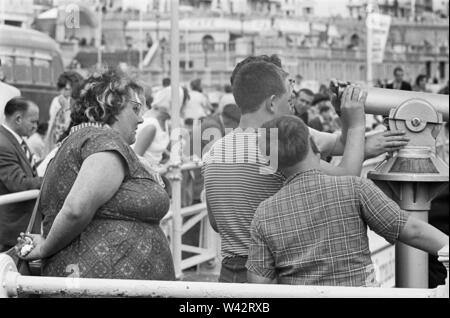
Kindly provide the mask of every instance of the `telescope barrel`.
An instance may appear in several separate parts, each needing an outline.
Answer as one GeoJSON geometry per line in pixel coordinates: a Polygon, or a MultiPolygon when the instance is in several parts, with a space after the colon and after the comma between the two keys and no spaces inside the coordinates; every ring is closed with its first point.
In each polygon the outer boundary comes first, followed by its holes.
{"type": "Polygon", "coordinates": [[[427,101],[434,107],[436,111],[442,114],[444,121],[448,122],[449,118],[449,95],[427,93],[396,90],[391,89],[377,88],[371,87],[367,89],[368,94],[365,108],[366,114],[380,115],[385,116],[389,115],[391,109],[398,106],[408,100],[415,99],[419,99],[427,101]]]}

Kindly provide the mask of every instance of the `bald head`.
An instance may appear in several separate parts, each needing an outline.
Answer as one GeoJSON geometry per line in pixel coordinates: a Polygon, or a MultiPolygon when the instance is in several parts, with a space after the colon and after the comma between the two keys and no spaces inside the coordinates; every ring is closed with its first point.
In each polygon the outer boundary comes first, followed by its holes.
{"type": "Polygon", "coordinates": [[[5,121],[9,127],[19,135],[25,137],[29,137],[36,131],[39,119],[39,109],[37,105],[33,102],[22,97],[17,97],[9,100],[4,109],[5,121]]]}

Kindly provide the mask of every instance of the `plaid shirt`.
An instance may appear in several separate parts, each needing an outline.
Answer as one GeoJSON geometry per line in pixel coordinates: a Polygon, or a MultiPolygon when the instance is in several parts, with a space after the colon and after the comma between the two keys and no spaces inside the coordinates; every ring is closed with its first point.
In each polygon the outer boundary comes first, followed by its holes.
{"type": "Polygon", "coordinates": [[[336,177],[325,175],[315,169],[298,174],[286,180],[285,186],[275,195],[261,203],[251,224],[251,242],[248,261],[246,265],[248,270],[260,276],[272,279],[277,278],[280,284],[342,286],[376,286],[375,274],[370,255],[367,233],[367,226],[392,244],[397,240],[408,218],[408,214],[402,210],[369,180],[357,177],[336,177]]]}

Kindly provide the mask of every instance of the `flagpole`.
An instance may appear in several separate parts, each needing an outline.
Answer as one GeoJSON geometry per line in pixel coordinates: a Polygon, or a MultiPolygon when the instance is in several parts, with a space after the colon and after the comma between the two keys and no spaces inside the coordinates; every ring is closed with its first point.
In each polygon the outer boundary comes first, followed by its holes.
{"type": "Polygon", "coordinates": [[[99,11],[98,16],[98,23],[97,38],[98,36],[97,43],[97,66],[98,70],[101,70],[102,64],[102,51],[101,53],[102,47],[102,24],[103,14],[101,2],[100,0],[97,1],[99,11]]]}
{"type": "Polygon", "coordinates": [[[415,2],[416,2],[415,0],[411,0],[411,8],[410,21],[414,21],[415,19],[415,2]]]}
{"type": "Polygon", "coordinates": [[[373,5],[371,1],[370,1],[367,6],[366,31],[366,81],[368,86],[372,86],[373,76],[372,50],[372,46],[373,37],[371,25],[370,21],[371,15],[373,12],[373,5]]]}
{"type": "Polygon", "coordinates": [[[183,222],[181,214],[181,183],[182,179],[181,166],[182,136],[180,129],[180,107],[179,84],[179,6],[179,0],[171,0],[171,44],[170,51],[171,61],[170,65],[171,83],[171,123],[172,129],[171,134],[172,150],[171,154],[172,168],[170,179],[172,186],[172,201],[171,208],[173,212],[172,237],[171,236],[172,253],[174,264],[175,273],[177,278],[181,277],[182,273],[181,261],[182,253],[182,230],[183,222]]]}
{"type": "Polygon", "coordinates": [[[1,8],[0,17],[0,24],[5,24],[5,9],[6,11],[5,4],[5,0],[0,0],[1,1],[1,5],[0,10],[1,8]]]}
{"type": "Polygon", "coordinates": [[[139,7],[139,50],[139,70],[142,71],[143,67],[143,42],[144,44],[143,35],[143,16],[142,3],[139,7]]]}

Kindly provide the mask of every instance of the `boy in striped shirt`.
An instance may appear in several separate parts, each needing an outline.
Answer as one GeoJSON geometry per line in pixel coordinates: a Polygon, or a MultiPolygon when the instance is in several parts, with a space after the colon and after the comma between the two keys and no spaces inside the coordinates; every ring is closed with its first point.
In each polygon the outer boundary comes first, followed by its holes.
{"type": "MultiPolygon", "coordinates": [[[[221,240],[222,266],[219,282],[247,282],[247,271],[245,267],[250,241],[250,225],[257,207],[263,201],[276,193],[283,185],[285,178],[281,173],[271,170],[267,160],[260,152],[258,146],[258,130],[265,122],[282,115],[292,114],[291,92],[292,86],[287,73],[282,69],[280,60],[274,56],[254,56],[246,59],[236,67],[231,78],[235,100],[242,113],[240,126],[215,143],[204,157],[203,175],[209,219],[212,226],[220,234],[221,240]]],[[[323,133],[310,129],[310,132],[323,156],[342,155],[346,146],[353,155],[344,156],[338,168],[322,162],[321,167],[325,173],[345,175],[359,175],[361,169],[364,151],[368,156],[376,156],[389,150],[394,150],[407,144],[403,137],[390,136],[391,140],[387,142],[378,136],[368,138],[364,146],[364,132],[359,131],[355,134],[349,134],[348,127],[360,119],[358,113],[349,113],[347,117],[343,116],[343,135],[323,133]]],[[[359,96],[360,90],[353,88],[351,93],[359,96]]],[[[270,156],[272,161],[276,161],[278,156],[270,156]]]]}

